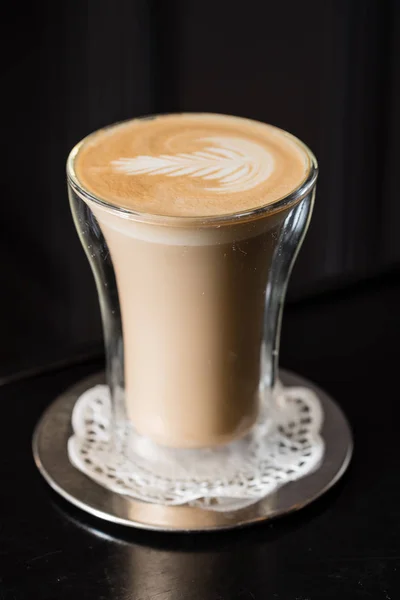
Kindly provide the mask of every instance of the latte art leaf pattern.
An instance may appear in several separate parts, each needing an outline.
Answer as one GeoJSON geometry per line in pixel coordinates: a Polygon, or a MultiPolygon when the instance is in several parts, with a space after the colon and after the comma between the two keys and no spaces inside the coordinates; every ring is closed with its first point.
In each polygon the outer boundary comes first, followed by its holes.
{"type": "Polygon", "coordinates": [[[251,189],[263,183],[273,173],[274,163],[272,155],[258,144],[239,138],[212,137],[199,140],[205,142],[205,147],[201,150],[190,153],[164,154],[157,156],[140,155],[132,158],[122,158],[112,161],[111,166],[117,171],[131,176],[138,175],[177,177],[187,177],[218,182],[218,187],[206,187],[208,191],[219,193],[230,192],[239,192],[251,189]]]}

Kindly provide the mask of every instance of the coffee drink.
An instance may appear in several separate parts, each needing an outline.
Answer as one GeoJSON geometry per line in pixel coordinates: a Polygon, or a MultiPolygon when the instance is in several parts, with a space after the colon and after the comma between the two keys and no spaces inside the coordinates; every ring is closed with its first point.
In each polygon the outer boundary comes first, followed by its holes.
{"type": "Polygon", "coordinates": [[[277,128],[241,118],[203,114],[181,114],[135,120],[113,126],[89,136],[77,147],[73,164],[74,175],[99,224],[110,252],[116,276],[123,328],[126,413],[137,431],[160,444],[173,447],[209,447],[226,443],[245,434],[254,423],[259,410],[260,365],[266,290],[274,254],[278,250],[280,232],[293,204],[280,201],[302,186],[310,170],[310,155],[301,142],[277,128]]]}
{"type": "Polygon", "coordinates": [[[275,202],[297,188],[305,178],[309,167],[309,160],[299,142],[282,130],[250,120],[218,115],[184,114],[163,116],[131,121],[102,130],[89,137],[82,147],[75,165],[77,177],[87,190],[115,205],[140,212],[168,216],[188,217],[224,215],[249,210],[275,202]]]}

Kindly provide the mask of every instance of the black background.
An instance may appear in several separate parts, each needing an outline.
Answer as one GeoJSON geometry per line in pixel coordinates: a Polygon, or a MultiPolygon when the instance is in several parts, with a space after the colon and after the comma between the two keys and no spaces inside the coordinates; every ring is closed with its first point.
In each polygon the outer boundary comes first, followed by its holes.
{"type": "Polygon", "coordinates": [[[100,350],[101,328],[93,279],[73,226],[66,195],[65,161],[71,147],[90,131],[117,120],[156,112],[179,111],[210,111],[231,113],[267,121],[295,133],[311,147],[321,163],[315,215],[289,287],[290,302],[396,268],[400,261],[398,173],[400,123],[400,3],[396,0],[352,0],[258,1],[234,2],[210,0],[71,0],[59,3],[40,0],[29,8],[8,2],[2,14],[3,98],[2,140],[3,154],[0,241],[1,320],[0,377],[100,350]]]}
{"type": "Polygon", "coordinates": [[[400,588],[400,490],[398,474],[398,342],[400,335],[400,200],[398,191],[400,115],[400,0],[246,0],[237,5],[227,0],[75,0],[61,1],[39,0],[29,6],[7,1],[0,14],[2,125],[1,129],[0,292],[0,417],[0,600],[293,600],[397,600],[400,588]],[[240,531],[203,535],[165,535],[110,526],[68,505],[53,494],[36,469],[31,454],[31,433],[45,407],[65,388],[102,367],[100,319],[92,275],[74,229],[67,201],[64,164],[71,147],[90,131],[114,121],[150,113],[182,110],[216,111],[256,118],[286,128],[304,140],[316,152],[321,170],[314,218],[291,280],[282,333],[281,364],[308,377],[327,390],[345,410],[354,432],[355,454],[348,474],[329,494],[296,515],[240,531]]]}

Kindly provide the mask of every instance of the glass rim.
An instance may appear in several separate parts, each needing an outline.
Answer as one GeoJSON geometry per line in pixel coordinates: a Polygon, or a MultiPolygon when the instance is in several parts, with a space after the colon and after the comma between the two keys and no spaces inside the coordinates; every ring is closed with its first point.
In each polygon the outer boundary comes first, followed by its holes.
{"type": "MultiPolygon", "coordinates": [[[[96,204],[103,209],[114,214],[119,217],[144,223],[177,227],[188,226],[208,226],[239,223],[256,220],[275,213],[295,204],[308,195],[315,185],[318,175],[318,164],[315,156],[308,146],[294,135],[280,128],[268,124],[268,126],[277,129],[293,140],[305,153],[308,159],[308,170],[304,179],[295,189],[288,194],[272,202],[245,210],[215,215],[193,216],[186,216],[166,215],[144,212],[129,208],[116,205],[105,198],[97,195],[90,191],[79,181],[74,168],[75,160],[82,146],[100,131],[105,131],[128,122],[148,119],[171,114],[194,115],[231,116],[213,113],[176,112],[178,113],[163,113],[144,116],[117,122],[95,131],[86,136],[73,147],[67,159],[67,180],[70,187],[83,201],[96,204]]],[[[234,117],[256,123],[267,124],[256,120],[240,117],[234,117]]]]}

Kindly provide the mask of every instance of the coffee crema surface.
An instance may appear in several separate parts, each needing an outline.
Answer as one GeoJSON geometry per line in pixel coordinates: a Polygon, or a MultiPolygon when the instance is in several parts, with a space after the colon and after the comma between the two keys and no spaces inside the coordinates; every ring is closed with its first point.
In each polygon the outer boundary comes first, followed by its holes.
{"type": "Polygon", "coordinates": [[[131,120],[99,131],[86,138],[80,147],[74,162],[75,173],[81,185],[90,193],[111,204],[142,213],[180,217],[200,217],[227,215],[254,209],[276,202],[298,188],[306,178],[310,168],[309,156],[304,146],[293,136],[275,127],[247,119],[222,115],[185,113],[131,120]]]}

